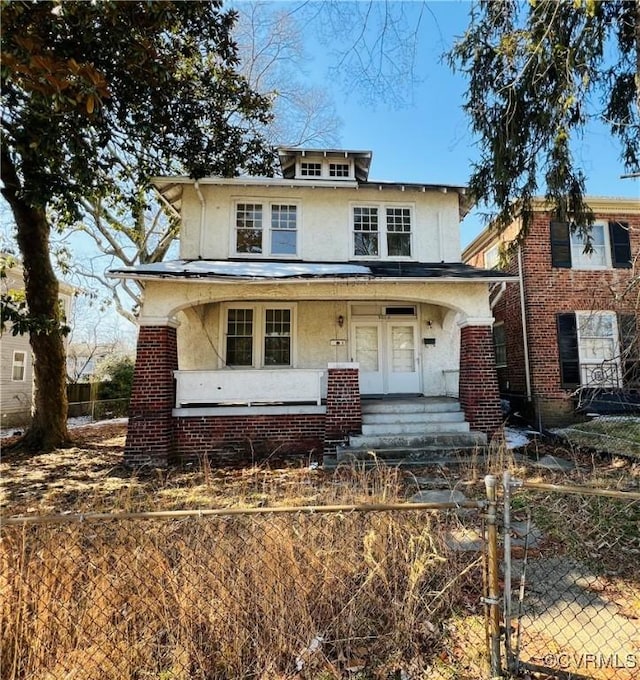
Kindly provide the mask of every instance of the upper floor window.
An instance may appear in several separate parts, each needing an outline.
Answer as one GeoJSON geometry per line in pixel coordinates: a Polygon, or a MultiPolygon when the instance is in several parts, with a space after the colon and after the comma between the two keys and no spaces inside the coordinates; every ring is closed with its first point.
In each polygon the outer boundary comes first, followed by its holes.
{"type": "Polygon", "coordinates": [[[240,254],[297,255],[297,239],[298,207],[294,204],[271,203],[267,204],[257,203],[237,203],[236,208],[235,253],[240,254]]]}
{"type": "Polygon", "coordinates": [[[350,171],[350,167],[348,163],[329,163],[329,177],[349,177],[350,171]]]}
{"type": "Polygon", "coordinates": [[[22,351],[13,351],[12,372],[12,381],[21,382],[25,380],[26,374],[26,352],[22,351]]]}
{"type": "Polygon", "coordinates": [[[599,222],[594,223],[591,228],[591,247],[590,252],[585,252],[586,241],[578,232],[572,231],[568,223],[552,222],[550,226],[552,266],[563,268],[588,269],[621,268],[631,268],[631,251],[628,224],[615,221],[607,223],[599,222]]]}
{"type": "Polygon", "coordinates": [[[411,257],[411,226],[412,220],[411,209],[407,207],[353,206],[353,253],[355,257],[411,257]]]}
{"type": "Polygon", "coordinates": [[[499,260],[500,256],[498,243],[487,250],[484,254],[484,267],[487,269],[492,269],[497,268],[499,264],[499,260]]]}
{"type": "Polygon", "coordinates": [[[300,167],[301,176],[308,177],[320,177],[322,174],[322,164],[319,162],[314,162],[302,161],[300,167]]]}

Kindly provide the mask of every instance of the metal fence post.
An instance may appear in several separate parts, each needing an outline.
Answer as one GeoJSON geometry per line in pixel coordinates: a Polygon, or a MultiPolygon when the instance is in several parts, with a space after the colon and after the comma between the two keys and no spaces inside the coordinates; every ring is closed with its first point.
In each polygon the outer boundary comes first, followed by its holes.
{"type": "Polygon", "coordinates": [[[488,595],[484,600],[489,612],[490,663],[491,675],[494,679],[502,676],[500,640],[500,609],[499,586],[499,558],[496,521],[497,517],[496,489],[497,481],[495,476],[488,474],[485,478],[486,497],[488,502],[486,519],[487,525],[487,551],[488,595]]]}

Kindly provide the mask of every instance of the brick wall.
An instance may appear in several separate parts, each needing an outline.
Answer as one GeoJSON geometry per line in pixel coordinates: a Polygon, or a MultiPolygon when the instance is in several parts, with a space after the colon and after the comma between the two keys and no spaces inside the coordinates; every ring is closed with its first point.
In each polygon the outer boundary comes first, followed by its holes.
{"type": "Polygon", "coordinates": [[[255,463],[292,455],[318,460],[323,452],[325,425],[325,414],[281,414],[274,415],[178,417],[174,418],[174,454],[172,458],[180,461],[207,457],[214,466],[236,466],[255,463]]]}
{"type": "Polygon", "coordinates": [[[136,359],[129,412],[129,422],[125,450],[125,463],[132,466],[147,464],[161,467],[166,466],[171,453],[172,443],[172,419],[171,412],[174,404],[175,394],[173,371],[178,368],[177,358],[176,329],[168,326],[142,326],[139,330],[136,359]]]}
{"type": "Polygon", "coordinates": [[[490,437],[500,428],[501,421],[500,399],[496,371],[491,326],[466,326],[461,329],[460,347],[460,371],[459,384],[460,402],[466,418],[472,429],[484,432],[490,437]]]}

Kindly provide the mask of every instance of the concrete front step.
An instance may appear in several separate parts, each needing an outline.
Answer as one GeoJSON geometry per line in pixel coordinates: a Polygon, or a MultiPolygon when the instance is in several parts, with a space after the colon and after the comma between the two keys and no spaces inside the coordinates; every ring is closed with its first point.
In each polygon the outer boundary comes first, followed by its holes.
{"type": "Polygon", "coordinates": [[[446,397],[422,397],[418,398],[404,398],[381,400],[376,400],[362,399],[362,411],[363,415],[371,413],[412,413],[427,412],[434,413],[439,412],[456,411],[460,411],[460,405],[457,399],[446,397]]]}
{"type": "Polygon", "coordinates": [[[444,432],[451,433],[467,433],[470,429],[469,424],[462,419],[455,421],[444,420],[433,422],[404,422],[372,424],[362,424],[362,436],[368,436],[402,435],[411,436],[415,434],[440,433],[444,432]]]}
{"type": "Polygon", "coordinates": [[[363,435],[352,435],[349,439],[349,449],[370,449],[378,451],[393,449],[402,449],[409,450],[435,446],[447,449],[469,448],[486,445],[487,439],[484,433],[473,431],[462,432],[458,431],[444,431],[440,427],[436,431],[428,433],[420,432],[397,434],[363,435]]]}
{"type": "Polygon", "coordinates": [[[464,413],[460,410],[456,411],[452,410],[447,411],[431,412],[383,412],[363,413],[362,418],[363,424],[372,425],[387,423],[391,424],[408,423],[459,422],[465,422],[464,413]]]}
{"type": "Polygon", "coordinates": [[[446,453],[441,447],[432,451],[422,450],[413,450],[410,457],[406,451],[398,451],[398,457],[392,457],[389,452],[385,458],[376,455],[377,452],[366,450],[357,453],[353,450],[347,449],[339,455],[324,455],[322,469],[329,470],[334,469],[341,465],[352,465],[368,469],[382,466],[389,467],[413,467],[420,468],[433,465],[444,467],[455,465],[470,464],[476,464],[483,459],[485,454],[484,449],[456,449],[446,453]]]}

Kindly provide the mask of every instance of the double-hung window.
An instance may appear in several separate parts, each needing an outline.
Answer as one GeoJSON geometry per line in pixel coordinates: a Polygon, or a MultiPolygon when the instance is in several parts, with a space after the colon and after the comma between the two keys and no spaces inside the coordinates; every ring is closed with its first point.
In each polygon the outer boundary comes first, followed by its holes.
{"type": "Polygon", "coordinates": [[[562,386],[571,388],[579,386],[586,387],[611,388],[618,387],[621,382],[621,346],[616,313],[603,311],[580,311],[558,314],[558,325],[559,356],[561,367],[562,386]]]}
{"type": "Polygon", "coordinates": [[[235,243],[235,254],[261,255],[272,256],[293,256],[297,255],[298,209],[297,204],[283,203],[246,203],[242,202],[236,204],[235,243]]]}
{"type": "Polygon", "coordinates": [[[294,306],[275,306],[263,304],[253,304],[240,307],[226,307],[226,345],[225,362],[227,366],[246,367],[289,367],[293,365],[293,340],[294,306]]]}
{"type": "Polygon", "coordinates": [[[405,206],[377,206],[353,206],[353,253],[354,257],[373,258],[387,257],[392,258],[411,258],[412,222],[412,209],[405,206]]]}
{"type": "Polygon", "coordinates": [[[498,368],[507,366],[506,339],[504,322],[496,322],[493,327],[493,338],[495,354],[496,364],[498,368]]]}
{"type": "Polygon", "coordinates": [[[585,252],[587,241],[579,231],[574,229],[566,222],[550,222],[550,237],[552,266],[560,268],[589,269],[631,268],[631,250],[628,223],[613,221],[608,223],[596,222],[590,228],[591,241],[589,250],[585,252]]]}

